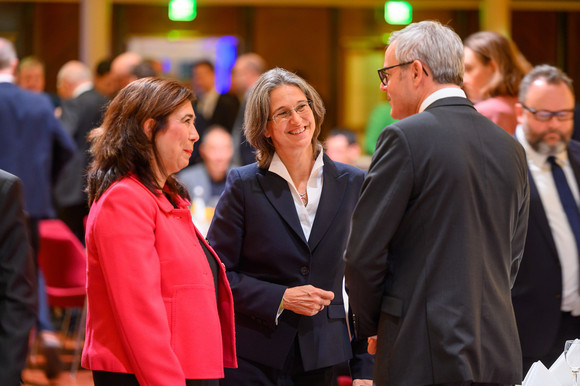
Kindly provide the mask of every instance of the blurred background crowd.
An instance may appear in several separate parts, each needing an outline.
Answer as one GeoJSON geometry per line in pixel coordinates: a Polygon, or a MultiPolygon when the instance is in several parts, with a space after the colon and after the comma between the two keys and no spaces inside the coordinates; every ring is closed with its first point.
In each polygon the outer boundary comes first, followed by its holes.
{"type": "MultiPolygon", "coordinates": [[[[191,21],[175,21],[168,17],[168,0],[102,0],[22,1],[0,0],[0,36],[14,45],[19,61],[13,72],[15,85],[46,97],[55,119],[52,138],[43,145],[53,162],[42,193],[51,195],[36,214],[30,210],[35,193],[27,195],[27,179],[37,179],[37,175],[20,175],[9,165],[0,164],[0,169],[10,169],[23,180],[28,212],[35,221],[57,217],[67,224],[80,243],[84,243],[84,219],[88,213],[83,176],[89,162],[86,138],[89,131],[100,124],[105,105],[118,91],[135,79],[152,76],[177,79],[191,87],[195,95],[196,128],[201,138],[195,145],[189,167],[180,172],[179,179],[187,185],[192,201],[214,208],[224,187],[229,169],[255,162],[253,149],[246,141],[242,130],[247,93],[260,75],[270,68],[281,67],[304,77],[320,94],[328,111],[320,133],[328,154],[334,160],[367,169],[380,131],[392,121],[389,103],[379,88],[376,70],[382,66],[385,46],[391,32],[403,27],[385,22],[383,1],[368,0],[346,1],[312,0],[308,1],[208,0],[199,2],[195,19],[191,21]]],[[[580,79],[580,56],[576,47],[580,29],[580,2],[572,0],[551,1],[495,0],[414,0],[412,21],[437,20],[452,27],[465,43],[465,67],[464,90],[478,110],[513,135],[517,124],[515,107],[521,79],[537,64],[550,64],[559,68],[574,80],[580,79]]],[[[40,276],[38,335],[47,378],[56,378],[62,369],[56,350],[62,344],[52,330],[50,310],[42,290],[44,279],[40,276]]],[[[0,141],[18,151],[26,151],[26,147],[19,149],[0,124],[0,141]]],[[[212,215],[195,213],[200,230],[212,215]]],[[[577,118],[573,138],[580,137],[577,118]]]]}

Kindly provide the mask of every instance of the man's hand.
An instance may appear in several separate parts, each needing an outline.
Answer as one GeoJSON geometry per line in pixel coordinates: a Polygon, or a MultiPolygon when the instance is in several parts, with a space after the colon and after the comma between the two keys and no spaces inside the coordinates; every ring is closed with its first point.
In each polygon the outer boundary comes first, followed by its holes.
{"type": "Polygon", "coordinates": [[[368,340],[368,347],[367,349],[368,353],[373,355],[376,354],[377,342],[377,338],[375,337],[369,337],[368,340]]]}
{"type": "Polygon", "coordinates": [[[355,386],[373,386],[373,381],[369,379],[355,379],[352,385],[355,386]]]}
{"type": "Polygon", "coordinates": [[[325,290],[309,285],[287,288],[283,296],[283,308],[302,315],[312,316],[323,310],[325,305],[329,305],[334,296],[333,292],[325,290]]]}

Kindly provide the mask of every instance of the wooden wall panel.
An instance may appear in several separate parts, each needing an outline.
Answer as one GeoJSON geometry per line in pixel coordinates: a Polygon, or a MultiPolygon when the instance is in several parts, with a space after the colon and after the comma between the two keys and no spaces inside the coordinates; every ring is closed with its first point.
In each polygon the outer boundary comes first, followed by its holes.
{"type": "Polygon", "coordinates": [[[556,40],[557,36],[556,21],[556,12],[539,12],[519,11],[512,13],[512,39],[516,43],[520,50],[532,65],[545,64],[556,64],[556,40]]]}
{"type": "Polygon", "coordinates": [[[46,90],[52,92],[56,92],[56,76],[61,66],[69,60],[78,60],[79,56],[79,37],[80,31],[79,27],[80,11],[79,5],[66,3],[60,4],[43,3],[36,5],[34,13],[34,25],[29,27],[34,33],[34,45],[33,54],[44,60],[46,67],[46,90]]]}
{"type": "Polygon", "coordinates": [[[264,57],[270,67],[281,67],[297,73],[311,83],[320,94],[326,104],[328,112],[325,122],[325,129],[334,125],[336,121],[334,98],[331,94],[331,82],[337,81],[331,78],[331,66],[336,65],[330,61],[331,51],[336,43],[336,38],[330,36],[331,26],[331,11],[327,8],[287,8],[261,7],[255,10],[253,45],[256,52],[264,57]]]}

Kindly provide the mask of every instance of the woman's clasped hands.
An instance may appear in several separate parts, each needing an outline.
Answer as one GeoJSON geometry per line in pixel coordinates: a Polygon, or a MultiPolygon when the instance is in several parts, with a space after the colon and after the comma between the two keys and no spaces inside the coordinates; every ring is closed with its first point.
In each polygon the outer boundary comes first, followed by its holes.
{"type": "Polygon", "coordinates": [[[328,291],[309,285],[287,288],[283,296],[283,308],[302,315],[313,316],[324,309],[334,298],[334,294],[332,291],[328,291]]]}

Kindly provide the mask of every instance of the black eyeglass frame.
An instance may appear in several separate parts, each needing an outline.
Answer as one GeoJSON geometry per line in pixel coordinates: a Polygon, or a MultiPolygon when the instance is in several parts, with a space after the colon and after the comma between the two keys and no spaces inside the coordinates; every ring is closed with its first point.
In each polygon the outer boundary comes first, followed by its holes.
{"type": "Polygon", "coordinates": [[[537,110],[530,107],[522,103],[520,103],[522,107],[530,112],[537,120],[542,122],[546,122],[550,121],[554,116],[560,121],[565,121],[570,120],[574,118],[574,109],[555,111],[541,110],[537,110]],[[537,114],[549,114],[549,117],[542,117],[537,114]],[[567,114],[572,114],[568,117],[567,114]]]}
{"type": "MultiPolygon", "coordinates": [[[[397,67],[412,64],[415,60],[407,62],[406,62],[382,68],[377,70],[381,83],[385,86],[387,86],[388,82],[389,74],[386,74],[386,71],[397,67]]],[[[428,74],[424,67],[422,65],[423,72],[424,72],[427,77],[429,75],[428,74]]]]}

